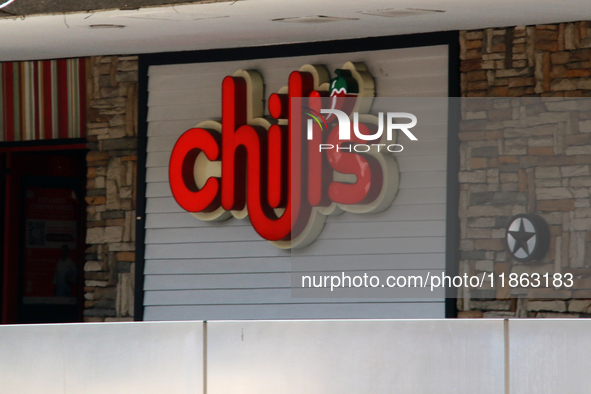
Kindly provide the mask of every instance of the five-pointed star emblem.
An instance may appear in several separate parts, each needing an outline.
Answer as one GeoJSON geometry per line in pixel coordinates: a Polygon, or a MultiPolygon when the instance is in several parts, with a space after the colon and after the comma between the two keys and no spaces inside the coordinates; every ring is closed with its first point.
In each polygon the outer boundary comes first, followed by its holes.
{"type": "Polygon", "coordinates": [[[530,255],[532,251],[529,247],[528,242],[530,239],[536,235],[535,232],[530,232],[526,231],[523,218],[519,218],[519,230],[515,231],[508,230],[509,236],[513,237],[514,241],[513,247],[511,248],[511,252],[514,256],[522,248],[526,255],[530,255]]]}

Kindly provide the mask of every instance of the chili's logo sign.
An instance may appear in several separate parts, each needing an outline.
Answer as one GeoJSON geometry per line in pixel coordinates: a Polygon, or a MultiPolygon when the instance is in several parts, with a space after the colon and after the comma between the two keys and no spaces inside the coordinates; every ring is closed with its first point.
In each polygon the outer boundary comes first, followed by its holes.
{"type": "Polygon", "coordinates": [[[416,124],[416,117],[408,113],[368,114],[376,91],[374,81],[364,64],[346,62],[333,79],[325,67],[317,65],[306,65],[290,74],[287,85],[269,96],[267,103],[268,113],[266,117],[262,76],[255,70],[241,70],[223,79],[221,121],[205,121],[186,131],[176,142],[170,158],[169,181],[173,196],[179,205],[201,220],[220,221],[234,217],[242,220],[248,216],[252,225],[259,235],[277,247],[285,249],[305,247],[314,241],[322,231],[327,216],[347,212],[359,214],[381,212],[391,205],[398,191],[399,169],[391,152],[400,152],[403,147],[396,143],[397,129],[403,131],[410,140],[417,140],[409,130],[416,124]],[[398,123],[401,118],[411,122],[398,123]]]}

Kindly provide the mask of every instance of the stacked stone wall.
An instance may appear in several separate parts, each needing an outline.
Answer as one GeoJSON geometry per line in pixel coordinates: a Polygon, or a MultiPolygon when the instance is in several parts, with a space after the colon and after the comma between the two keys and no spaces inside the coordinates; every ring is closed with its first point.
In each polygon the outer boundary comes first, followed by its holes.
{"type": "Polygon", "coordinates": [[[87,239],[86,262],[84,266],[85,283],[84,294],[85,300],[84,321],[133,321],[134,308],[135,244],[137,157],[137,144],[138,62],[136,56],[91,57],[87,79],[89,100],[88,121],[87,187],[87,239]]]}
{"type": "Polygon", "coordinates": [[[462,97],[505,97],[517,99],[470,101],[464,103],[460,128],[460,220],[461,224],[460,273],[508,272],[516,267],[506,251],[504,241],[505,229],[511,216],[521,213],[536,213],[543,217],[550,226],[551,237],[548,255],[534,268],[521,268],[522,272],[535,271],[574,273],[580,291],[553,293],[533,299],[513,297],[506,291],[498,291],[491,297],[476,297],[468,292],[461,293],[458,301],[459,317],[588,317],[591,312],[591,293],[581,288],[591,288],[591,280],[585,276],[591,263],[591,172],[591,109],[563,101],[561,107],[552,109],[551,101],[543,102],[541,109],[539,99],[528,102],[526,97],[591,97],[591,22],[578,22],[549,25],[510,27],[460,32],[462,97]]]}

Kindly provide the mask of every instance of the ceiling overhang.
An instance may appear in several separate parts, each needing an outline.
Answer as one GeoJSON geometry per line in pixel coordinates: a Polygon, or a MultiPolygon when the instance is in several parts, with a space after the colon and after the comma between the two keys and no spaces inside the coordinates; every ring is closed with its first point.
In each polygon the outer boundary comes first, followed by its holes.
{"type": "MultiPolygon", "coordinates": [[[[591,20],[591,8],[586,0],[500,0],[492,2],[488,0],[278,0],[252,0],[220,1],[129,9],[140,3],[144,5],[172,3],[166,0],[124,1],[106,0],[101,2],[79,0],[80,4],[99,4],[105,8],[119,6],[112,10],[15,17],[0,19],[0,61],[58,58],[96,55],[131,54],[272,45],[276,44],[327,41],[341,39],[411,34],[430,32],[591,20]]],[[[5,8],[8,12],[21,4],[60,2],[35,0],[16,0],[5,8]]],[[[75,1],[63,1],[73,6],[75,1]]]]}
{"type": "Polygon", "coordinates": [[[235,0],[201,0],[194,1],[188,0],[184,1],[174,0],[103,0],[99,1],[95,0],[12,0],[12,2],[5,0],[0,0],[0,5],[8,4],[0,9],[0,18],[5,18],[47,14],[75,13],[110,10],[131,10],[155,6],[189,4],[198,4],[233,1],[235,0]]]}

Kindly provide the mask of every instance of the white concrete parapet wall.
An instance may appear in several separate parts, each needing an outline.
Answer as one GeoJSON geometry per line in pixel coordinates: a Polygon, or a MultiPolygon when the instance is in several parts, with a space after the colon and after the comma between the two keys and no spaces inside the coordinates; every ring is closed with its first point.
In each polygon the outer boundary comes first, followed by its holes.
{"type": "Polygon", "coordinates": [[[0,392],[24,394],[123,393],[127,394],[174,393],[242,394],[288,393],[429,393],[478,394],[588,392],[587,378],[591,365],[588,349],[591,344],[591,321],[587,320],[357,320],[162,322],[0,326],[0,392]]]}
{"type": "Polygon", "coordinates": [[[201,393],[203,389],[203,322],[159,322],[155,323],[97,323],[0,326],[0,393],[15,394],[88,394],[100,393],[129,394],[201,393]]]}
{"type": "Polygon", "coordinates": [[[392,320],[212,322],[207,324],[207,394],[238,393],[250,394],[351,393],[498,393],[503,393],[503,320],[458,321],[458,320],[392,320]]]}

